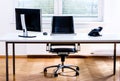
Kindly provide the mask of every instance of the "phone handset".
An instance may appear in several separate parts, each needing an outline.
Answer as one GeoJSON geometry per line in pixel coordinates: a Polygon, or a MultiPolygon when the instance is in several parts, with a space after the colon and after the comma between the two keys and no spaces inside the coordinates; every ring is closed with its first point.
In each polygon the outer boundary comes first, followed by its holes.
{"type": "Polygon", "coordinates": [[[87,34],[90,36],[95,36],[93,37],[99,36],[103,36],[98,33],[101,32],[102,28],[103,30],[103,27],[99,27],[94,29],[93,29],[87,34]]]}

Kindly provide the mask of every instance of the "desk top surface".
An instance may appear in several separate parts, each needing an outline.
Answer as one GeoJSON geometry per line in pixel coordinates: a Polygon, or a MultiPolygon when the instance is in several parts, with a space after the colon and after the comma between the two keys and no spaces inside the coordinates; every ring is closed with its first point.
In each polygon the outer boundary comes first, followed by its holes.
{"type": "Polygon", "coordinates": [[[69,34],[65,35],[67,34],[57,35],[59,34],[55,35],[49,35],[51,34],[46,35],[41,34],[43,33],[33,34],[37,37],[33,38],[26,38],[18,37],[18,34],[14,33],[10,34],[7,34],[0,38],[0,41],[3,42],[39,42],[43,43],[52,42],[79,42],[83,43],[90,42],[109,42],[107,43],[112,42],[117,42],[115,43],[120,42],[120,35],[116,34],[102,34],[102,36],[96,37],[91,37],[89,36],[85,33],[78,33],[74,35],[73,34],[71,35],[69,34]]]}

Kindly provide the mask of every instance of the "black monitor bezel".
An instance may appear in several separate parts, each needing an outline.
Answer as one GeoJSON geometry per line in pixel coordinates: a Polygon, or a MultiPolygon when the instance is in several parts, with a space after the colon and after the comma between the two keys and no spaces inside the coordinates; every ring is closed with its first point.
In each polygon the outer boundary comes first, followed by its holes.
{"type": "Polygon", "coordinates": [[[15,8],[15,12],[16,22],[16,30],[22,30],[21,20],[20,15],[22,14],[29,15],[33,15],[33,14],[37,15],[38,19],[37,17],[37,23],[40,23],[38,24],[39,26],[35,28],[37,29],[29,29],[26,25],[27,31],[37,32],[41,32],[42,31],[41,28],[42,30],[41,21],[41,9],[36,9],[22,8],[15,8]],[[31,12],[32,12],[32,13],[31,14],[31,12]]]}

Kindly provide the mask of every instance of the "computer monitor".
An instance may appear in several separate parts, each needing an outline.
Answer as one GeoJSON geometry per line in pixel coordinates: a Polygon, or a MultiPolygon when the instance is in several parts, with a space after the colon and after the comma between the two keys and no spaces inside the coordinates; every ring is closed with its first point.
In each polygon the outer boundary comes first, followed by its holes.
{"type": "Polygon", "coordinates": [[[28,31],[42,32],[41,31],[41,10],[39,9],[31,9],[19,8],[15,8],[16,20],[16,29],[19,30],[23,30],[23,35],[19,35],[19,37],[23,37],[28,38],[37,37],[35,36],[30,36],[28,35],[28,31]]]}
{"type": "Polygon", "coordinates": [[[52,34],[74,34],[74,25],[73,16],[53,16],[52,23],[52,34]]]}

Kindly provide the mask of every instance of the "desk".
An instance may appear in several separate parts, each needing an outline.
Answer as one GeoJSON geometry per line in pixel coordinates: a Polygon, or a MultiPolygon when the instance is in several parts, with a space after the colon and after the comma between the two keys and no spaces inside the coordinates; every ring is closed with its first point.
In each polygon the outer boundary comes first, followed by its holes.
{"type": "Polygon", "coordinates": [[[24,38],[18,37],[18,34],[12,34],[6,35],[0,38],[0,41],[4,41],[5,43],[6,59],[6,81],[9,81],[9,76],[8,57],[9,53],[8,55],[8,48],[9,50],[8,45],[11,44],[12,44],[13,60],[13,75],[15,75],[15,44],[26,44],[33,43],[31,44],[46,43],[84,43],[86,44],[91,43],[95,43],[102,44],[100,43],[109,44],[113,44],[114,46],[113,57],[114,55],[113,68],[113,73],[115,76],[116,70],[116,44],[119,43],[120,43],[120,37],[119,37],[120,35],[110,34],[103,34],[103,36],[97,37],[90,37],[86,34],[69,35],[51,35],[53,36],[49,35],[45,36],[44,34],[43,36],[41,32],[40,34],[35,35],[38,37],[34,38],[24,38]]]}

